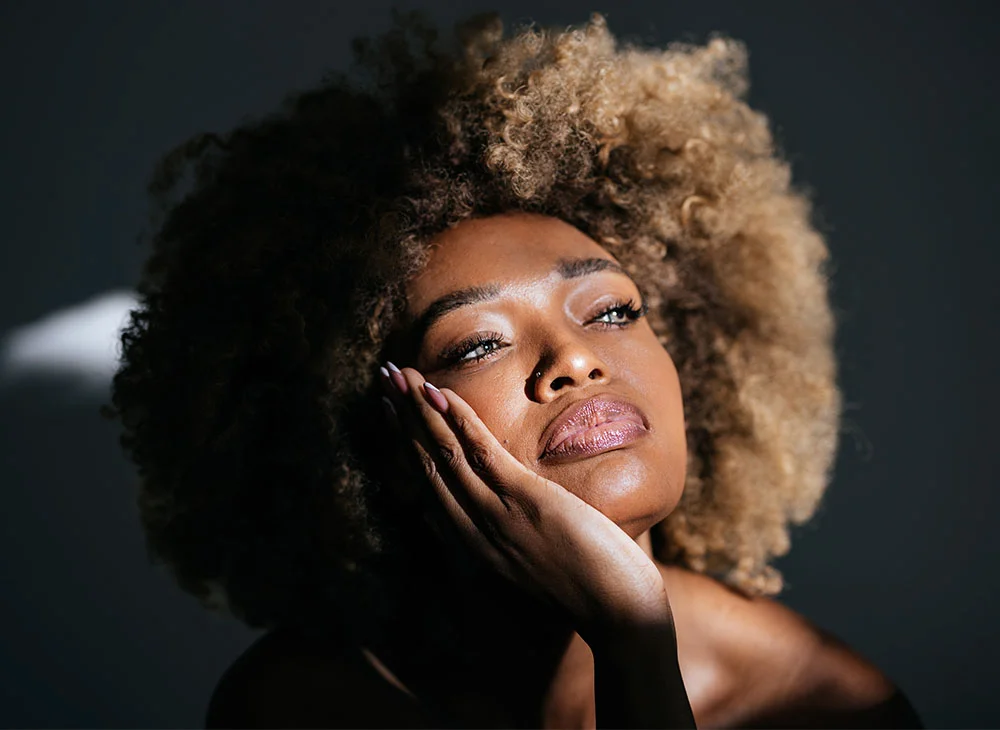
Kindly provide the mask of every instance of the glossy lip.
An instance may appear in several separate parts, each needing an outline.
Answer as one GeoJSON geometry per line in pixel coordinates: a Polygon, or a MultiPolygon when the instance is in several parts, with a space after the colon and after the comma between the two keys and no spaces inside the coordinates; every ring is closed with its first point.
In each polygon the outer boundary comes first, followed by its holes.
{"type": "Polygon", "coordinates": [[[582,456],[592,455],[623,446],[645,435],[649,430],[648,418],[636,405],[621,397],[608,394],[601,394],[569,405],[550,424],[543,435],[544,448],[539,459],[549,462],[582,456]]]}

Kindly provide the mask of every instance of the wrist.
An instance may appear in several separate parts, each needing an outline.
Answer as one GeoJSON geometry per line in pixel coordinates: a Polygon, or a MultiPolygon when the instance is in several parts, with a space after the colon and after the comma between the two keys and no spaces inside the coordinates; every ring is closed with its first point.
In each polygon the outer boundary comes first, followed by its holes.
{"type": "Polygon", "coordinates": [[[578,632],[593,651],[603,651],[614,652],[620,648],[626,652],[636,645],[654,639],[658,642],[666,641],[675,644],[676,638],[673,619],[665,589],[658,594],[647,596],[644,600],[635,602],[585,627],[578,632]]]}
{"type": "Polygon", "coordinates": [[[597,727],[640,728],[696,728],[695,722],[680,668],[676,638],[672,621],[644,622],[621,625],[595,639],[591,647],[594,657],[597,727]]]}
{"type": "Polygon", "coordinates": [[[651,646],[655,646],[662,650],[672,650],[675,656],[677,644],[674,624],[668,616],[654,619],[646,617],[642,619],[603,624],[580,636],[588,645],[595,657],[601,656],[613,661],[619,657],[624,659],[651,646]]]}

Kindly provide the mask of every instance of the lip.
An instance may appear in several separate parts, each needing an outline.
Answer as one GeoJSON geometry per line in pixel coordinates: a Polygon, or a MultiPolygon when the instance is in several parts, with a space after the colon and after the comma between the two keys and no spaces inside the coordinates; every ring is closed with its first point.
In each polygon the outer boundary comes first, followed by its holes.
{"type": "Polygon", "coordinates": [[[570,404],[552,421],[543,434],[542,440],[545,445],[539,459],[552,462],[593,455],[622,447],[646,435],[649,430],[648,419],[640,408],[626,399],[608,394],[601,394],[570,404]]]}

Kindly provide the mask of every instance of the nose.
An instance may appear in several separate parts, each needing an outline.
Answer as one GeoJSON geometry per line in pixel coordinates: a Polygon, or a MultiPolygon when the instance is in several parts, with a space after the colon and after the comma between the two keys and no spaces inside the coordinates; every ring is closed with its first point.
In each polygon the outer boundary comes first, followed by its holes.
{"type": "Polygon", "coordinates": [[[610,378],[609,369],[597,353],[584,342],[576,339],[567,339],[549,348],[536,367],[532,376],[530,391],[535,402],[548,403],[569,390],[590,385],[606,384],[610,378]]]}

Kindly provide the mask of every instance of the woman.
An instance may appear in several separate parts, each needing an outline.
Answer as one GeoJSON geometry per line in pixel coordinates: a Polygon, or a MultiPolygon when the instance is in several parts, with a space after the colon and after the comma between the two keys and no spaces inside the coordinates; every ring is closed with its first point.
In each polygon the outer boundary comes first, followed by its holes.
{"type": "Polygon", "coordinates": [[[920,726],[907,701],[877,668],[769,597],[782,589],[771,559],[789,550],[788,525],[808,520],[822,495],[834,449],[839,408],[823,264],[828,254],[773,147],[765,119],[745,106],[745,53],[731,40],[652,51],[618,48],[599,15],[587,27],[563,32],[525,30],[506,40],[495,18],[478,18],[460,27],[461,50],[443,52],[429,28],[409,17],[383,38],[356,47],[368,84],[337,77],[290,99],[281,113],[226,134],[197,136],[164,158],[151,187],[167,209],[140,287],[142,302],[126,332],[112,400],[142,480],[139,504],[150,551],[203,604],[270,631],[229,668],[211,700],[209,727],[585,727],[920,726]],[[189,169],[195,186],[181,201],[170,198],[189,169]]]}

